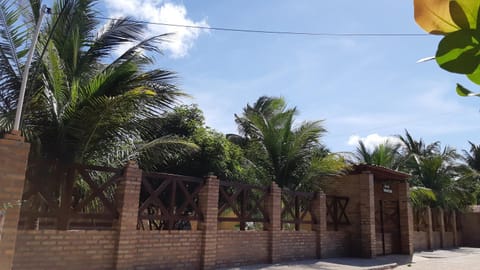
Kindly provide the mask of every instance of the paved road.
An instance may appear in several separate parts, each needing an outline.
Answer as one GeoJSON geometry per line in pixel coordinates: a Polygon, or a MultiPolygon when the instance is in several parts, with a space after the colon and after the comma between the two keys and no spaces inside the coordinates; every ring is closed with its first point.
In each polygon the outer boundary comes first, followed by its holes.
{"type": "Polygon", "coordinates": [[[423,252],[415,253],[413,257],[398,255],[379,257],[375,259],[341,258],[329,259],[318,261],[313,260],[273,265],[261,265],[233,268],[229,270],[322,270],[345,270],[388,269],[403,270],[407,269],[426,270],[453,270],[457,269],[466,270],[473,270],[480,269],[480,248],[461,248],[450,250],[439,250],[431,252],[423,252]]]}
{"type": "Polygon", "coordinates": [[[402,265],[394,269],[396,270],[414,269],[419,270],[428,270],[432,269],[437,270],[453,270],[457,269],[468,270],[475,270],[480,269],[480,248],[458,248],[460,249],[448,250],[442,250],[431,252],[421,252],[414,255],[412,263],[409,265],[402,265]]]}

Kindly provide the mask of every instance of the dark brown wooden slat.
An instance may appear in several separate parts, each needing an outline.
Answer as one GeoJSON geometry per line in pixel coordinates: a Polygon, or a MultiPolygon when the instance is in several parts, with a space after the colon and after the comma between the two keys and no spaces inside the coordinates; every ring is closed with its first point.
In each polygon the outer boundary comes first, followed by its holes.
{"type": "Polygon", "coordinates": [[[115,213],[118,211],[117,210],[116,206],[111,203],[105,196],[103,192],[91,178],[89,174],[85,170],[81,170],[77,172],[79,172],[85,182],[89,185],[91,190],[92,196],[88,197],[89,198],[91,197],[90,201],[85,200],[83,204],[83,206],[78,208],[81,209],[96,198],[99,198],[102,202],[105,207],[109,209],[111,213],[115,213]]]}
{"type": "MultiPolygon", "coordinates": [[[[108,180],[100,186],[96,186],[96,184],[93,184],[97,187],[95,188],[91,187],[92,192],[91,192],[89,196],[82,200],[82,202],[77,205],[74,210],[75,212],[79,212],[86,206],[96,198],[100,196],[99,194],[102,194],[105,199],[110,203],[110,201],[104,197],[103,193],[105,189],[116,183],[117,181],[121,179],[121,175],[114,175],[108,180]]],[[[106,206],[110,211],[110,212],[116,216],[118,216],[118,212],[116,208],[112,203],[110,207],[106,206]]],[[[104,201],[101,198],[102,202],[104,201]]]]}
{"type": "Polygon", "coordinates": [[[157,189],[155,190],[151,187],[149,182],[144,178],[142,178],[142,184],[151,190],[150,196],[142,203],[139,209],[139,212],[141,212],[147,208],[152,202],[153,201],[157,202],[159,204],[158,206],[162,207],[162,211],[164,211],[168,212],[161,201],[158,199],[158,195],[172,182],[168,180],[163,181],[157,189]]]}
{"type": "Polygon", "coordinates": [[[220,193],[226,201],[226,202],[228,205],[223,206],[222,209],[219,210],[219,215],[223,213],[228,207],[229,206],[235,214],[239,217],[242,215],[235,205],[235,202],[238,196],[241,193],[242,189],[238,190],[231,195],[233,196],[229,196],[227,192],[222,188],[220,188],[220,193]]]}
{"type": "Polygon", "coordinates": [[[180,186],[180,188],[185,196],[185,200],[179,208],[179,212],[184,212],[187,207],[190,206],[192,207],[196,216],[203,220],[203,215],[200,210],[198,206],[194,203],[194,198],[198,195],[201,190],[203,186],[199,185],[197,185],[192,193],[190,194],[186,188],[183,182],[180,186]]]}

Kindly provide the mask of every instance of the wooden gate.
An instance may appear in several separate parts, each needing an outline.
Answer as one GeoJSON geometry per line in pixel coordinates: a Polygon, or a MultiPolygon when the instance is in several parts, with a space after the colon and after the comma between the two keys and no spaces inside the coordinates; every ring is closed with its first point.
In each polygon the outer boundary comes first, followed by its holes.
{"type": "Polygon", "coordinates": [[[397,253],[400,253],[400,225],[399,204],[397,200],[377,200],[375,207],[376,211],[375,212],[376,229],[377,255],[385,255],[397,253]]]}

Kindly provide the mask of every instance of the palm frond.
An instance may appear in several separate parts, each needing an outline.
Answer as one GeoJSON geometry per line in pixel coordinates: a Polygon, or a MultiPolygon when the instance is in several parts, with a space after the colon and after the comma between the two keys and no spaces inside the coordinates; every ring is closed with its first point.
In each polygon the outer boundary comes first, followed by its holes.
{"type": "Polygon", "coordinates": [[[427,188],[418,186],[414,186],[410,188],[410,200],[411,202],[413,207],[418,209],[421,208],[428,206],[433,202],[434,202],[438,199],[432,189],[427,188]]]}

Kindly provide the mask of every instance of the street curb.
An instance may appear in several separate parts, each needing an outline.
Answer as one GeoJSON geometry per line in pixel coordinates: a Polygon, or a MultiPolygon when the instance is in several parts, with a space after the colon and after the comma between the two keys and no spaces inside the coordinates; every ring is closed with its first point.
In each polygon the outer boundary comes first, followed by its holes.
{"type": "Polygon", "coordinates": [[[399,265],[396,263],[392,263],[390,264],[389,264],[378,266],[367,268],[367,270],[387,270],[396,268],[399,265]]]}

